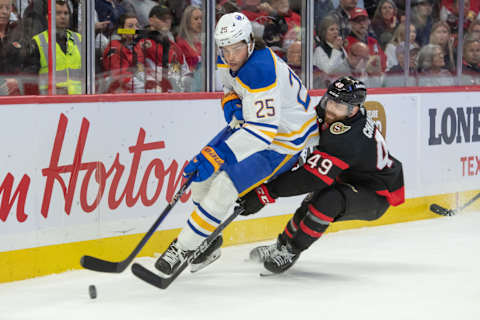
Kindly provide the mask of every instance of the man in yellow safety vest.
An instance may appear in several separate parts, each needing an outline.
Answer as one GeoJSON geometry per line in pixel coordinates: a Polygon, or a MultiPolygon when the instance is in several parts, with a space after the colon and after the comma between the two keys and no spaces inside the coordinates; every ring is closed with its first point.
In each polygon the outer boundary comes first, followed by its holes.
{"type": "MultiPolygon", "coordinates": [[[[62,0],[56,0],[56,63],[55,82],[57,94],[82,94],[82,73],[81,68],[82,64],[81,49],[81,35],[68,29],[70,21],[70,12],[67,2],[62,0]]],[[[41,94],[48,94],[48,29],[32,37],[31,51],[29,59],[29,71],[39,75],[39,90],[41,94]]]]}

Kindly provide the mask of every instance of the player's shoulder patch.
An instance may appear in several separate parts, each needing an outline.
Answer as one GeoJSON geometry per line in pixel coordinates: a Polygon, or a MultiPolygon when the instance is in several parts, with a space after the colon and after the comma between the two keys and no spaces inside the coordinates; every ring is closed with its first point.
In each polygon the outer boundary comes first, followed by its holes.
{"type": "Polygon", "coordinates": [[[237,79],[240,84],[249,91],[253,92],[264,91],[268,90],[276,86],[277,82],[276,61],[273,52],[268,48],[260,50],[255,50],[249,59],[239,71],[238,74],[237,79]]]}
{"type": "Polygon", "coordinates": [[[330,126],[330,132],[333,134],[337,135],[342,134],[350,130],[351,128],[352,127],[344,124],[345,123],[340,122],[336,122],[331,125],[330,126]]]}

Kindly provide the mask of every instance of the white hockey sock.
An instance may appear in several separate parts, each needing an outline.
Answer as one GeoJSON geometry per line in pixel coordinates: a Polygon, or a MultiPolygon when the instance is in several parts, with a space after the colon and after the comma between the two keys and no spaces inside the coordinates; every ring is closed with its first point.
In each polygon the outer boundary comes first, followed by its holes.
{"type": "Polygon", "coordinates": [[[182,230],[178,237],[178,244],[185,250],[193,250],[197,248],[203,240],[211,234],[217,227],[225,216],[229,209],[234,203],[238,196],[237,191],[227,174],[221,171],[214,179],[208,192],[195,209],[190,216],[185,227],[182,230]]]}

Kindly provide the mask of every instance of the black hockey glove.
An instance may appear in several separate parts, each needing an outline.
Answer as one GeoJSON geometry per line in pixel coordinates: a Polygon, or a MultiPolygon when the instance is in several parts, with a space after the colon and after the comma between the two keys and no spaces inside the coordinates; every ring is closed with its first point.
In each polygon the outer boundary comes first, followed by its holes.
{"type": "Polygon", "coordinates": [[[244,211],[240,214],[243,216],[254,214],[261,210],[267,203],[275,203],[275,198],[271,196],[266,186],[263,184],[248,193],[237,201],[240,207],[242,207],[244,211]]]}

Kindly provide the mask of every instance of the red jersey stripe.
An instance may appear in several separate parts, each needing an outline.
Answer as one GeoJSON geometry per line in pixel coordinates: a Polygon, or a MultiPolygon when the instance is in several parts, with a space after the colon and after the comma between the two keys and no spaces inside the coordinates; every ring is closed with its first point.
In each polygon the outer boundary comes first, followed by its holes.
{"type": "Polygon", "coordinates": [[[322,158],[327,159],[328,159],[336,166],[343,170],[346,170],[348,167],[349,169],[349,164],[340,159],[336,157],[323,152],[321,152],[317,150],[316,150],[312,153],[320,154],[322,158]]]}
{"type": "Polygon", "coordinates": [[[385,190],[376,191],[377,194],[385,197],[389,203],[393,206],[397,206],[403,203],[404,203],[405,199],[404,190],[404,186],[402,186],[402,187],[392,192],[389,192],[389,191],[385,189],[385,190]]]}
{"type": "Polygon", "coordinates": [[[333,179],[327,176],[320,173],[316,167],[312,168],[307,164],[305,165],[304,166],[305,170],[309,171],[311,173],[319,178],[323,181],[328,185],[331,185],[334,181],[333,179]]]}

